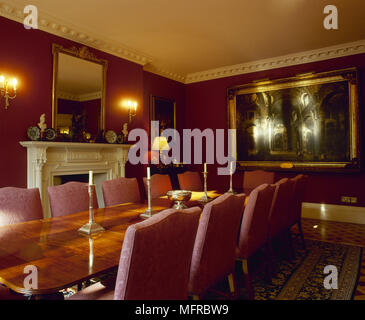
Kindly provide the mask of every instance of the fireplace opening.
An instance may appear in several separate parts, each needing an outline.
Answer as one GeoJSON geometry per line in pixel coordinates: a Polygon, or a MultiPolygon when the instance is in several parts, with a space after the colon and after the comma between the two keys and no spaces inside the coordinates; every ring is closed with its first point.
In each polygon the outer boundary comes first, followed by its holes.
{"type": "MultiPolygon", "coordinates": [[[[89,181],[89,175],[90,174],[87,173],[83,174],[78,174],[66,175],[54,176],[54,181],[53,185],[55,186],[67,183],[68,182],[79,182],[88,183],[89,181]]],[[[94,171],[94,181],[99,208],[104,208],[105,206],[102,191],[102,187],[101,185],[102,181],[106,180],[107,178],[107,174],[105,173],[95,173],[94,171]]]]}

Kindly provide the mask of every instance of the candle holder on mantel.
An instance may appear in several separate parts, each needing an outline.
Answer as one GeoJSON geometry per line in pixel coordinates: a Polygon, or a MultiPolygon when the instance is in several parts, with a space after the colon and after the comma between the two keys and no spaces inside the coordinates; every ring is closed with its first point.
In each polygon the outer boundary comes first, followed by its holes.
{"type": "Polygon", "coordinates": [[[209,197],[207,193],[207,176],[208,172],[206,171],[203,172],[204,180],[204,194],[200,200],[199,201],[204,203],[208,202],[212,200],[213,199],[209,197]]]}
{"type": "Polygon", "coordinates": [[[103,227],[94,221],[93,199],[93,189],[95,186],[94,184],[90,184],[88,185],[89,199],[89,222],[81,227],[78,231],[81,233],[88,234],[88,235],[100,232],[105,230],[103,227]]]}
{"type": "Polygon", "coordinates": [[[152,217],[153,213],[155,213],[156,212],[152,210],[151,201],[151,191],[150,178],[147,177],[146,181],[147,183],[147,197],[148,205],[147,209],[144,213],[140,214],[140,217],[143,219],[147,219],[151,217],[152,217]]]}

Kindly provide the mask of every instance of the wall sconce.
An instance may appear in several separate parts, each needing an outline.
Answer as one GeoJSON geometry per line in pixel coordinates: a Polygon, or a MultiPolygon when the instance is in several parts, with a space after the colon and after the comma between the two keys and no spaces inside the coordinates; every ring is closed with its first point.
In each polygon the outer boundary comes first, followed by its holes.
{"type": "Polygon", "coordinates": [[[138,105],[136,101],[129,101],[131,100],[127,101],[128,110],[129,122],[130,124],[132,121],[132,117],[136,116],[137,105],[138,105]]]}
{"type": "Polygon", "coordinates": [[[4,97],[5,101],[5,109],[8,109],[9,104],[10,106],[9,99],[13,99],[16,97],[17,85],[17,80],[16,78],[10,79],[12,80],[5,78],[2,74],[0,77],[0,91],[1,97],[4,97]],[[12,96],[11,94],[12,92],[12,96]]]}

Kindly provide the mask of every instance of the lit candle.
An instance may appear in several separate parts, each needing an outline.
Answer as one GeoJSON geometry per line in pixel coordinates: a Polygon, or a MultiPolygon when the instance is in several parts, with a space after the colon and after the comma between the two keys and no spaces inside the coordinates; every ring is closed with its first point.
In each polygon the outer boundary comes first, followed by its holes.
{"type": "Polygon", "coordinates": [[[134,102],[134,110],[136,113],[137,106],[137,102],[134,102]]]}
{"type": "Polygon", "coordinates": [[[204,163],[204,173],[207,173],[207,165],[208,164],[204,163]]]}
{"type": "Polygon", "coordinates": [[[5,78],[2,74],[0,77],[0,89],[4,89],[5,85],[5,78]]]}
{"type": "Polygon", "coordinates": [[[233,172],[233,161],[231,161],[230,164],[230,173],[232,176],[233,172]]]}
{"type": "Polygon", "coordinates": [[[150,167],[147,167],[147,179],[150,179],[150,167]]]}
{"type": "Polygon", "coordinates": [[[89,185],[93,185],[93,171],[89,171],[89,185]]]}
{"type": "Polygon", "coordinates": [[[14,91],[16,91],[17,84],[17,80],[15,77],[12,81],[14,91]]]}

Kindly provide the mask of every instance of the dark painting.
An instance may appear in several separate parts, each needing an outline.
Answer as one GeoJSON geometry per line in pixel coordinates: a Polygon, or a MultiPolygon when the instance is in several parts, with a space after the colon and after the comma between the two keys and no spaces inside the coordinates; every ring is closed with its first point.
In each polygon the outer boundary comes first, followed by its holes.
{"type": "Polygon", "coordinates": [[[257,90],[236,90],[234,96],[235,106],[233,124],[231,118],[231,127],[235,127],[237,131],[237,160],[245,163],[274,162],[317,163],[350,163],[354,161],[354,151],[356,146],[352,146],[351,142],[357,140],[351,135],[356,134],[356,127],[352,120],[357,117],[354,106],[350,106],[351,102],[356,100],[351,95],[354,91],[350,81],[342,79],[342,81],[330,81],[326,83],[313,82],[309,85],[289,86],[281,85],[277,90],[273,85],[267,86],[268,90],[263,85],[257,90]]]}
{"type": "Polygon", "coordinates": [[[175,118],[175,101],[173,100],[155,96],[151,96],[151,120],[158,120],[160,128],[160,133],[166,129],[176,129],[175,118]]]}

